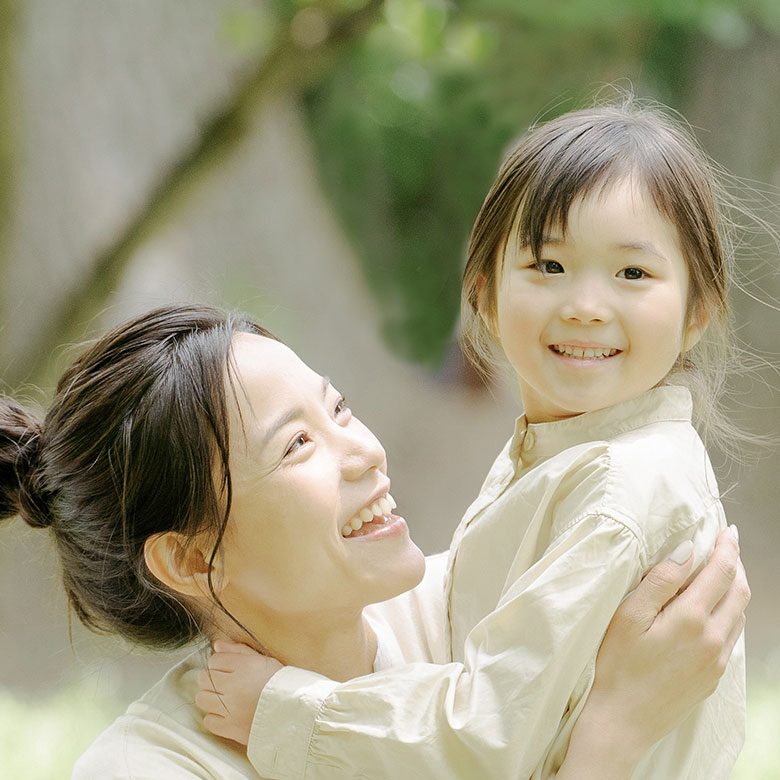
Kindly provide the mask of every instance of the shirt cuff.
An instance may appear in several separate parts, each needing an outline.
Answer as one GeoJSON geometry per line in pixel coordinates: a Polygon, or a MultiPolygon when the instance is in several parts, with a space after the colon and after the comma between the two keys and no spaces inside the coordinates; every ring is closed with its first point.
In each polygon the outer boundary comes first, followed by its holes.
{"type": "Polygon", "coordinates": [[[272,780],[303,780],[311,739],[316,719],[328,695],[340,684],[314,672],[286,665],[273,675],[261,694],[252,724],[247,751],[248,759],[260,776],[272,780]]]}

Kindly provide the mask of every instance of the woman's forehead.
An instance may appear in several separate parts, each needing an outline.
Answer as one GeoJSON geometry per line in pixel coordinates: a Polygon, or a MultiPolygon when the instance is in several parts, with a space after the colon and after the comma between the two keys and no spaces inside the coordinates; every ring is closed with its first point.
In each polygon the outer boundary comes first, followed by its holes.
{"type": "Polygon", "coordinates": [[[242,415],[249,411],[256,420],[275,415],[282,408],[289,406],[304,394],[319,393],[324,379],[302,361],[294,351],[280,342],[254,334],[240,333],[234,337],[232,352],[232,369],[234,373],[236,396],[242,415]]]}
{"type": "Polygon", "coordinates": [[[271,382],[289,375],[303,376],[316,374],[298,356],[295,352],[281,342],[258,335],[241,332],[233,336],[232,353],[234,367],[244,379],[266,379],[271,382]]]}

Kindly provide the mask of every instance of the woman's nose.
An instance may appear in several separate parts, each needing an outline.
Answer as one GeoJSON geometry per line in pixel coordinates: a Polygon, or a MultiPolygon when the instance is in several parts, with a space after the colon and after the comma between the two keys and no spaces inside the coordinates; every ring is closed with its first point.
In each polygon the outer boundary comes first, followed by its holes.
{"type": "Polygon", "coordinates": [[[372,432],[358,420],[353,418],[349,425],[345,430],[346,438],[344,444],[343,465],[342,469],[345,479],[350,480],[360,479],[366,472],[375,469],[386,471],[386,453],[380,442],[372,432]]]}

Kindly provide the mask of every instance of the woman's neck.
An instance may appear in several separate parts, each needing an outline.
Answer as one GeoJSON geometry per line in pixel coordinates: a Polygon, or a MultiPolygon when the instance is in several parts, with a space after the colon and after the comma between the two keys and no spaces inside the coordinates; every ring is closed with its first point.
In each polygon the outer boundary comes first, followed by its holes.
{"type": "MultiPolygon", "coordinates": [[[[264,651],[286,665],[295,666],[313,671],[337,681],[343,681],[372,672],[377,648],[376,636],[360,611],[349,615],[335,615],[300,616],[293,620],[265,620],[263,626],[251,627],[263,644],[264,651]]],[[[247,642],[246,637],[240,637],[235,630],[229,630],[230,640],[240,642],[247,642]]]]}

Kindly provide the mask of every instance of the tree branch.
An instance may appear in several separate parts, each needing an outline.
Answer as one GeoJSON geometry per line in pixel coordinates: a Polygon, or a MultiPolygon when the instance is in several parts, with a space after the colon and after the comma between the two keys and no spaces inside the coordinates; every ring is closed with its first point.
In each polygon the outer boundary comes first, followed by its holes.
{"type": "Polygon", "coordinates": [[[237,84],[231,95],[205,122],[197,142],[183,153],[151,190],[147,199],[132,217],[120,235],[96,257],[89,269],[59,306],[55,307],[25,352],[34,359],[25,366],[27,377],[9,378],[9,384],[13,385],[24,379],[39,381],[44,376],[51,352],[59,345],[82,339],[87,323],[97,315],[122,276],[139,246],[169,221],[196,184],[223,161],[227,155],[237,149],[249,130],[252,117],[267,96],[284,91],[298,91],[322,79],[343,48],[366,33],[378,16],[384,0],[370,0],[358,10],[336,16],[330,15],[325,3],[308,6],[292,20],[260,63],[237,84]],[[320,40],[307,40],[299,18],[302,12],[320,25],[325,36],[320,40]]]}

